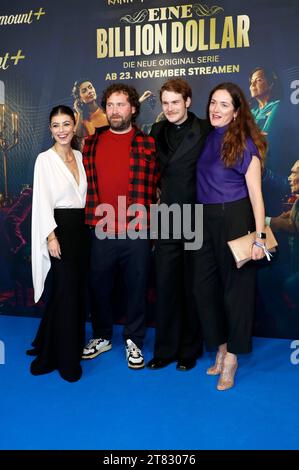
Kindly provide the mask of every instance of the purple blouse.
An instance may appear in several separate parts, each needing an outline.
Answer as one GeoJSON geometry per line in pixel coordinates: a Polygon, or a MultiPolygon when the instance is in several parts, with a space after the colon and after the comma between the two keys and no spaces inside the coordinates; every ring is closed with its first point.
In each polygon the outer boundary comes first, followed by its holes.
{"type": "Polygon", "coordinates": [[[245,175],[250,164],[253,156],[260,158],[258,150],[252,139],[249,136],[246,141],[247,147],[243,154],[242,158],[232,167],[225,167],[223,160],[221,158],[221,148],[224,135],[227,129],[227,126],[219,128],[215,128],[208,136],[203,150],[198,160],[196,173],[197,179],[197,202],[205,204],[209,204],[235,201],[249,196],[245,178],[245,175]]]}

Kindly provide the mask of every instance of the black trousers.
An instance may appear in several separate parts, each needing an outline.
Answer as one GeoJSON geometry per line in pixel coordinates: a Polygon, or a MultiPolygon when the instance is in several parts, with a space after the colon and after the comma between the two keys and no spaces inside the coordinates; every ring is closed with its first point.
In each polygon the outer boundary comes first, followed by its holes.
{"type": "Polygon", "coordinates": [[[202,339],[199,319],[195,307],[195,302],[192,293],[192,280],[191,273],[194,271],[193,266],[195,259],[195,252],[184,250],[184,242],[181,240],[158,240],[156,246],[156,253],[155,257],[156,269],[156,333],[154,351],[154,356],[158,358],[167,359],[191,359],[199,357],[202,353],[202,339]]]}
{"type": "Polygon", "coordinates": [[[74,381],[79,379],[82,373],[80,363],[85,340],[86,294],[86,280],[88,248],[87,228],[84,223],[84,209],[54,209],[54,215],[57,226],[55,233],[59,241],[61,249],[61,260],[51,257],[52,286],[49,301],[42,319],[35,339],[32,344],[36,350],[37,356],[31,364],[31,370],[33,374],[41,374],[57,369],[62,377],[69,381],[74,381]]]}
{"type": "Polygon", "coordinates": [[[226,241],[237,238],[255,230],[255,224],[250,200],[246,198],[229,203],[204,205],[203,242],[202,248],[196,252],[197,260],[193,277],[193,288],[205,342],[208,348],[218,347],[220,344],[227,343],[228,351],[235,354],[242,353],[247,353],[251,351],[251,340],[255,306],[255,265],[252,260],[238,270],[226,241]]]}
{"type": "Polygon", "coordinates": [[[150,254],[150,241],[142,239],[132,240],[128,238],[124,240],[120,239],[110,239],[98,240],[93,229],[92,233],[91,250],[91,265],[90,278],[91,300],[91,317],[93,329],[93,337],[98,338],[111,339],[113,331],[113,314],[112,295],[118,269],[120,268],[122,273],[127,295],[126,317],[127,319],[124,328],[124,335],[125,339],[131,339],[138,347],[142,347],[143,341],[145,334],[146,299],[150,254]]]}

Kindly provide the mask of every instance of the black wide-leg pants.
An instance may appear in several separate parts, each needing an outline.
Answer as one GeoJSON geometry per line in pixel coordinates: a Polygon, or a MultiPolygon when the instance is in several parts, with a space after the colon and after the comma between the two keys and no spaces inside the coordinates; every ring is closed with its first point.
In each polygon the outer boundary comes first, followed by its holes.
{"type": "Polygon", "coordinates": [[[226,342],[228,351],[235,354],[251,352],[251,340],[255,306],[255,261],[250,261],[238,269],[226,241],[240,237],[255,230],[255,224],[251,204],[248,197],[234,202],[218,204],[205,204],[203,208],[203,247],[195,253],[197,258],[193,275],[193,289],[205,341],[208,348],[214,348],[226,342]]]}
{"type": "Polygon", "coordinates": [[[54,209],[54,216],[57,226],[55,234],[59,241],[61,250],[61,259],[51,257],[52,284],[50,298],[33,344],[36,350],[37,356],[31,364],[31,371],[35,376],[57,369],[64,380],[75,381],[81,377],[82,372],[80,363],[85,340],[86,292],[86,279],[88,252],[88,233],[84,221],[85,216],[84,209],[54,209]]]}

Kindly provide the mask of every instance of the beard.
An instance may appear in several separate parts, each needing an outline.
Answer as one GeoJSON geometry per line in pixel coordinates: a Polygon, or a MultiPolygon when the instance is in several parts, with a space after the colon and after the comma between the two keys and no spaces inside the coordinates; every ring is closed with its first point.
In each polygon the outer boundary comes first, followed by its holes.
{"type": "Polygon", "coordinates": [[[129,128],[131,124],[132,115],[130,115],[126,118],[122,118],[121,116],[117,115],[112,115],[111,117],[107,118],[110,125],[110,128],[115,131],[123,131],[129,128]],[[114,119],[115,117],[119,118],[116,122],[114,119]]]}

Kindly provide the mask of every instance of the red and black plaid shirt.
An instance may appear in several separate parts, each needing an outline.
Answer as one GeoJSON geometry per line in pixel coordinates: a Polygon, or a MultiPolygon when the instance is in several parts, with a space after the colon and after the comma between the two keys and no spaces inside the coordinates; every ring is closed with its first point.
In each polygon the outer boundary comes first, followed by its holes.
{"type": "MultiPolygon", "coordinates": [[[[145,134],[134,125],[135,134],[132,140],[130,153],[129,172],[128,205],[135,204],[143,204],[147,210],[148,222],[150,215],[150,205],[156,201],[156,191],[159,174],[156,154],[155,143],[152,137],[145,134]]],[[[95,215],[96,208],[101,202],[98,196],[98,184],[95,164],[96,150],[100,134],[110,128],[108,127],[102,127],[96,129],[95,133],[86,139],[83,154],[83,162],[86,172],[88,188],[87,192],[85,214],[85,220],[86,224],[94,226],[98,223],[99,217],[95,215]]]]}

